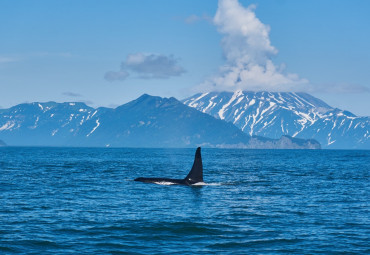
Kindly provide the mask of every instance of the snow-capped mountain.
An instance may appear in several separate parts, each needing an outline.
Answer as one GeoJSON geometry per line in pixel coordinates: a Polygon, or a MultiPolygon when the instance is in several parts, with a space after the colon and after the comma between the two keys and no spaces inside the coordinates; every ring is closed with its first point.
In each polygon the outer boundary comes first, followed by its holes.
{"type": "Polygon", "coordinates": [[[297,139],[287,136],[275,140],[261,137],[252,137],[244,133],[232,124],[215,118],[185,105],[174,98],[153,97],[145,94],[137,99],[113,109],[109,108],[92,108],[82,103],[57,103],[56,102],[21,104],[8,109],[0,110],[0,138],[7,142],[11,146],[19,145],[44,146],[93,146],[132,147],[193,147],[197,146],[239,148],[302,148],[317,149],[321,147],[317,141],[297,139]]]}
{"type": "Polygon", "coordinates": [[[339,110],[328,105],[324,102],[306,93],[251,92],[238,91],[234,92],[220,92],[200,93],[183,100],[183,103],[202,112],[234,124],[244,132],[250,135],[256,135],[273,138],[278,138],[285,134],[294,137],[308,139],[315,139],[320,142],[323,148],[360,149],[370,149],[370,135],[369,131],[370,123],[370,117],[358,117],[347,111],[339,110]]]}
{"type": "Polygon", "coordinates": [[[21,104],[10,108],[0,110],[0,130],[1,138],[10,145],[59,145],[72,143],[78,139],[79,135],[83,133],[87,135],[99,126],[99,116],[110,110],[106,108],[101,108],[95,109],[90,107],[83,103],[58,103],[54,102],[40,103],[35,103],[21,104]]]}

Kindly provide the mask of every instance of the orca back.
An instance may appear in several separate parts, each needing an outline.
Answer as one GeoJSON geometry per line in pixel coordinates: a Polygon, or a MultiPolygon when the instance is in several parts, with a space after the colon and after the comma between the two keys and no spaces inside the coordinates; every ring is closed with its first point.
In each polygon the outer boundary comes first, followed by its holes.
{"type": "Polygon", "coordinates": [[[173,184],[182,185],[192,185],[196,183],[203,182],[203,168],[201,154],[201,149],[202,148],[198,147],[195,154],[195,157],[193,165],[190,171],[187,176],[183,179],[158,178],[148,178],[140,177],[135,179],[134,181],[137,181],[147,183],[155,183],[168,182],[173,184]]]}
{"type": "Polygon", "coordinates": [[[201,149],[202,148],[198,147],[195,154],[194,162],[192,168],[189,173],[184,180],[188,185],[191,185],[199,182],[203,182],[203,168],[201,154],[201,149]]]}

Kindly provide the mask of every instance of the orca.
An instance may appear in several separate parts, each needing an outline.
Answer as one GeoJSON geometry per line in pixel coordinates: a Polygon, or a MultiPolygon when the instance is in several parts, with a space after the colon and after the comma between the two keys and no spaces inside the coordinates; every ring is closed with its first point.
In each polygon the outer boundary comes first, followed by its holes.
{"type": "Polygon", "coordinates": [[[148,178],[140,177],[135,179],[134,181],[137,181],[147,183],[154,183],[159,184],[164,182],[167,183],[171,183],[171,185],[185,185],[189,186],[194,185],[194,184],[203,182],[203,168],[201,154],[201,149],[199,146],[196,151],[193,165],[190,171],[187,176],[183,179],[158,178],[148,178]]]}

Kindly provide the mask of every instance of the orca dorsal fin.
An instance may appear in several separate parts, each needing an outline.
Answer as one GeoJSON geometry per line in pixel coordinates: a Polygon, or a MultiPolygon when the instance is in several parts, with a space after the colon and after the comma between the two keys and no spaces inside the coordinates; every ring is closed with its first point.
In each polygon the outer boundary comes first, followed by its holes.
{"type": "Polygon", "coordinates": [[[196,151],[193,165],[191,170],[184,180],[186,182],[190,184],[193,184],[199,182],[203,182],[203,168],[201,154],[201,149],[199,146],[196,151]]]}

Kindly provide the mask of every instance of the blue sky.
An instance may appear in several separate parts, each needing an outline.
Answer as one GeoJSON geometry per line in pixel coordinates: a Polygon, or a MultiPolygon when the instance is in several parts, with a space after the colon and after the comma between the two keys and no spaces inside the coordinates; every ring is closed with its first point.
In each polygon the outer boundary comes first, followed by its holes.
{"type": "Polygon", "coordinates": [[[187,0],[95,1],[22,1],[0,0],[0,108],[6,108],[24,102],[43,101],[83,101],[92,106],[117,106],[134,99],[144,93],[182,99],[198,91],[211,90],[235,90],[306,91],[322,99],[332,106],[351,111],[358,115],[370,115],[370,2],[361,0],[324,1],[266,0],[261,1],[227,0],[191,1],[187,0]]]}

